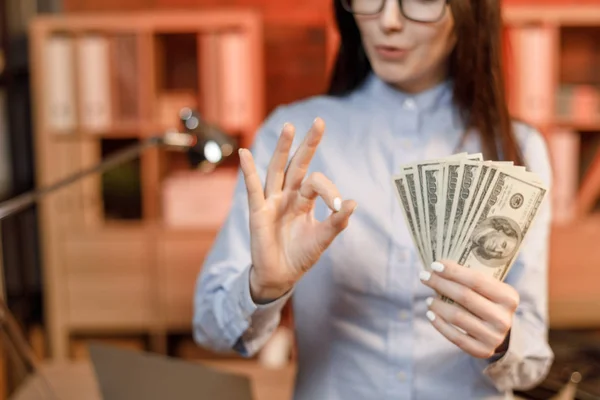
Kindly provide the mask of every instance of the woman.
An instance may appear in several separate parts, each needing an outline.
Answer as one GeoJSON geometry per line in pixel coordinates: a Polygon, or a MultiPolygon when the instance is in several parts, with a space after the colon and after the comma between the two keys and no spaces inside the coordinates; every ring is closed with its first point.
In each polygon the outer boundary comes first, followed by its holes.
{"type": "Polygon", "coordinates": [[[241,170],[234,205],[199,276],[195,306],[194,332],[197,343],[221,352],[233,349],[246,356],[253,355],[264,345],[279,322],[281,308],[292,295],[298,354],[295,399],[433,399],[510,398],[513,389],[530,388],[543,379],[554,357],[547,343],[546,293],[549,208],[547,201],[504,284],[448,261],[433,263],[430,273],[422,270],[390,181],[402,164],[447,156],[458,151],[483,152],[486,159],[509,160],[524,165],[550,183],[548,155],[542,137],[530,127],[510,121],[504,96],[500,58],[500,13],[498,0],[335,0],[335,12],[342,39],[330,93],[278,108],[269,117],[257,135],[252,151],[240,150],[241,170]],[[436,291],[457,301],[463,308],[434,299],[436,291]]]}

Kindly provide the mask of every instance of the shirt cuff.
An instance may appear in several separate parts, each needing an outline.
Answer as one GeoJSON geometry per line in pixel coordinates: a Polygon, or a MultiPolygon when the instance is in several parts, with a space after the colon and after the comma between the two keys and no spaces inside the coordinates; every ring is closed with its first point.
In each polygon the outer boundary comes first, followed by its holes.
{"type": "Polygon", "coordinates": [[[230,298],[233,317],[226,329],[228,337],[232,340],[232,347],[247,330],[258,331],[271,320],[276,317],[293,293],[293,289],[277,299],[265,304],[257,304],[253,301],[250,290],[250,272],[251,266],[247,266],[238,276],[233,283],[230,290],[230,298]]]}
{"type": "Polygon", "coordinates": [[[513,317],[513,323],[510,331],[510,335],[507,350],[503,353],[495,355],[488,359],[480,359],[478,360],[484,375],[491,379],[498,390],[508,390],[510,385],[509,383],[514,381],[512,375],[517,370],[513,367],[523,362],[525,352],[524,349],[524,340],[518,316],[515,314],[513,317]]]}

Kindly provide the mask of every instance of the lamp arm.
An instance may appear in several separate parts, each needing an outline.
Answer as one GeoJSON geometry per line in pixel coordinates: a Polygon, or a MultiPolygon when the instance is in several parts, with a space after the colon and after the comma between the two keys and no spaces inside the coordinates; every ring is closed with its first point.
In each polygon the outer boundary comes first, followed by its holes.
{"type": "Polygon", "coordinates": [[[137,157],[148,148],[162,145],[164,140],[160,137],[150,137],[139,142],[129,146],[109,156],[98,164],[94,166],[76,173],[51,185],[27,192],[7,201],[0,203],[0,221],[9,216],[20,211],[30,205],[36,202],[41,198],[61,188],[69,185],[91,174],[103,172],[137,157]]]}

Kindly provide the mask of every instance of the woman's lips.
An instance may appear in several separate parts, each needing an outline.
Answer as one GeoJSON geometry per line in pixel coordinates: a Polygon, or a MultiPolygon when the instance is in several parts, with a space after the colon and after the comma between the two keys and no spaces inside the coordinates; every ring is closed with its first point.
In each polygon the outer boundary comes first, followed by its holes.
{"type": "Polygon", "coordinates": [[[381,58],[392,60],[396,60],[404,58],[409,52],[407,49],[390,46],[385,46],[382,45],[374,47],[381,58]]]}

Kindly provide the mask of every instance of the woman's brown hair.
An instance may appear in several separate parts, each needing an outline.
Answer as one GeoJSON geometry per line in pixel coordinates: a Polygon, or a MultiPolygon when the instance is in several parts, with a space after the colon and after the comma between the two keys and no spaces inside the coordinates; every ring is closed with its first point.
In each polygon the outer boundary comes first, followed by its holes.
{"type": "MultiPolygon", "coordinates": [[[[454,101],[460,111],[466,128],[476,130],[481,137],[482,151],[486,159],[512,161],[517,165],[523,165],[523,158],[513,131],[511,119],[507,106],[502,59],[502,31],[501,8],[499,0],[448,0],[455,20],[457,44],[450,57],[449,74],[454,83],[454,101]]],[[[336,21],[341,37],[340,45],[329,89],[329,95],[345,95],[359,86],[372,70],[362,44],[360,34],[353,16],[344,9],[340,0],[334,0],[336,21]]]]}

